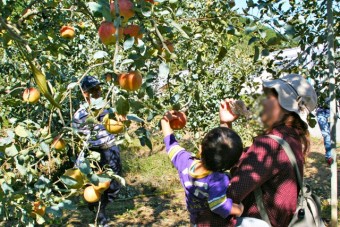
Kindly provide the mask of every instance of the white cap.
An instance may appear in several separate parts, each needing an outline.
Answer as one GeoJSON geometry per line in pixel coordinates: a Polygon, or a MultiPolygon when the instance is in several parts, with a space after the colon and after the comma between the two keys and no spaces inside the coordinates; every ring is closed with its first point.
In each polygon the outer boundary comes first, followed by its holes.
{"type": "Polygon", "coordinates": [[[289,74],[278,79],[270,80],[263,80],[263,88],[271,88],[275,89],[278,94],[278,99],[280,104],[282,108],[288,111],[297,113],[301,118],[302,120],[306,121],[308,114],[314,110],[317,106],[317,96],[315,91],[313,87],[306,79],[301,76],[297,74],[289,74]]]}

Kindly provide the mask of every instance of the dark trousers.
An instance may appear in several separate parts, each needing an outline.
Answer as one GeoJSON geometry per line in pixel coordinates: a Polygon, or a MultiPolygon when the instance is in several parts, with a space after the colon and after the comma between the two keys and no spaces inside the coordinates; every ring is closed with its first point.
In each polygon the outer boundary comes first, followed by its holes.
{"type": "MultiPolygon", "coordinates": [[[[104,165],[108,165],[116,175],[121,175],[122,171],[122,167],[121,163],[120,154],[119,148],[116,146],[114,146],[106,150],[102,150],[98,151],[101,155],[100,166],[103,167],[104,165]]],[[[117,196],[121,188],[121,184],[116,180],[112,178],[111,183],[109,189],[106,190],[103,194],[101,198],[102,206],[106,207],[105,206],[109,203],[107,202],[112,202],[117,196]]]]}

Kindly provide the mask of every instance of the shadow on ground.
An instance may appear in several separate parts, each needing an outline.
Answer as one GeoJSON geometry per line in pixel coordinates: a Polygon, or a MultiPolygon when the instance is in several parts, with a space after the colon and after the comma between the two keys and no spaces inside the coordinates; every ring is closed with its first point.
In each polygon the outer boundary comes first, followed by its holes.
{"type": "MultiPolygon", "coordinates": [[[[185,209],[184,198],[184,194],[181,190],[180,192],[173,192],[165,195],[161,193],[157,193],[134,197],[135,198],[118,199],[109,205],[107,209],[108,211],[108,216],[111,220],[109,224],[111,226],[188,226],[188,215],[185,209]]],[[[78,207],[78,210],[64,215],[66,226],[76,226],[74,227],[87,226],[94,223],[96,214],[94,212],[90,212],[85,205],[78,207]]]]}
{"type": "MultiPolygon", "coordinates": [[[[124,177],[126,181],[126,187],[122,188],[118,199],[111,203],[107,206],[108,216],[110,220],[109,226],[188,226],[188,222],[189,216],[186,210],[184,194],[179,181],[177,172],[172,166],[164,150],[164,146],[161,139],[154,142],[154,149],[151,151],[146,149],[141,151],[139,146],[135,148],[131,147],[122,149],[121,155],[123,164],[124,177]]],[[[66,226],[87,226],[94,223],[96,214],[88,210],[87,206],[81,198],[77,198],[79,203],[78,209],[73,212],[65,213],[63,219],[66,226]]]]}
{"type": "MultiPolygon", "coordinates": [[[[322,208],[322,217],[327,220],[329,220],[331,215],[330,196],[331,198],[331,173],[330,168],[325,161],[324,152],[323,139],[313,139],[312,144],[311,151],[307,158],[306,162],[304,176],[305,174],[305,183],[309,184],[316,195],[320,197],[322,208]]],[[[338,170],[338,182],[340,182],[340,174],[338,170]]],[[[339,158],[340,149],[337,149],[337,155],[339,158]]],[[[340,161],[338,157],[338,168],[340,165],[340,161]]],[[[340,185],[338,183],[338,194],[340,189],[340,185]]],[[[338,209],[340,206],[340,204],[338,200],[338,209]]],[[[340,218],[340,210],[338,215],[340,218]]]]}

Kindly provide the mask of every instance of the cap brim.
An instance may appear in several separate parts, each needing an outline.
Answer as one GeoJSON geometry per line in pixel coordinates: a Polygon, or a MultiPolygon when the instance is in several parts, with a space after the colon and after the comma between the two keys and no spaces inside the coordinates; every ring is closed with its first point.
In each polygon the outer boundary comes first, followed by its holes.
{"type": "Polygon", "coordinates": [[[90,87],[85,90],[83,89],[84,92],[86,92],[95,87],[96,86],[106,84],[102,82],[97,82],[99,83],[94,84],[90,87]]]}

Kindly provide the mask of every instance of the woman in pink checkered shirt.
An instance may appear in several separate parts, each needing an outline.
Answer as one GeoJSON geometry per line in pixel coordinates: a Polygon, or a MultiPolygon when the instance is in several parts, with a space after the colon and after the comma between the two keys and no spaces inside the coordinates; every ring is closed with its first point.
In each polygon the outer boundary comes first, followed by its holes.
{"type": "MultiPolygon", "coordinates": [[[[296,210],[299,189],[293,168],[286,154],[280,145],[272,139],[266,136],[269,134],[279,136],[288,142],[295,154],[301,174],[303,174],[303,169],[305,157],[309,151],[310,145],[308,127],[305,116],[315,109],[317,104],[317,96],[312,86],[301,76],[294,74],[290,74],[279,79],[266,81],[263,82],[263,86],[266,97],[262,102],[263,109],[261,115],[261,119],[266,129],[264,134],[255,138],[252,145],[243,153],[238,164],[234,169],[229,187],[227,193],[227,197],[232,199],[234,203],[243,203],[244,207],[244,211],[240,219],[230,219],[230,226],[258,226],[255,224],[251,224],[251,218],[262,219],[256,203],[254,192],[259,186],[262,190],[263,194],[262,200],[269,217],[270,225],[274,227],[284,227],[288,226],[296,210]]],[[[231,100],[226,100],[221,103],[220,112],[221,125],[231,128],[233,122],[238,116],[232,114],[229,104],[231,100]]]]}

